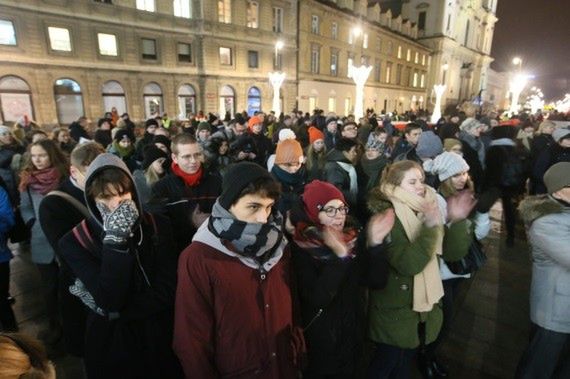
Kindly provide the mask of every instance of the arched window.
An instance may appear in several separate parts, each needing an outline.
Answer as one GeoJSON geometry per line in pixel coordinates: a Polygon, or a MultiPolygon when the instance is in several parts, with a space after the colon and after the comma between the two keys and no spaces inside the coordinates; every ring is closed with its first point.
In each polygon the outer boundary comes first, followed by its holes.
{"type": "Polygon", "coordinates": [[[249,116],[251,116],[257,111],[261,111],[261,95],[260,90],[256,87],[251,87],[248,92],[247,97],[247,111],[249,116]]]}
{"type": "Polygon", "coordinates": [[[13,121],[15,122],[23,116],[27,116],[32,119],[34,118],[31,97],[31,91],[27,83],[22,79],[16,76],[5,76],[0,79],[0,107],[1,117],[3,121],[13,121]]]}
{"type": "Polygon", "coordinates": [[[224,118],[227,112],[229,112],[231,117],[233,117],[235,110],[235,92],[233,88],[227,85],[226,85],[221,88],[219,99],[220,107],[220,117],[224,118]]]}
{"type": "Polygon", "coordinates": [[[117,110],[120,115],[127,112],[125,96],[124,90],[120,83],[116,81],[108,81],[103,84],[102,93],[103,100],[104,106],[104,112],[110,112],[114,106],[117,110]]]}
{"type": "Polygon", "coordinates": [[[75,121],[80,117],[84,115],[84,110],[81,89],[80,85],[72,79],[63,78],[55,81],[54,88],[54,98],[55,98],[57,114],[59,123],[67,125],[75,121]]]}
{"type": "Polygon", "coordinates": [[[160,115],[163,108],[163,100],[161,87],[156,83],[152,82],[147,84],[146,84],[143,90],[143,97],[145,112],[145,118],[149,119],[158,115],[160,115]]]}
{"type": "Polygon", "coordinates": [[[196,94],[194,89],[190,84],[184,84],[179,87],[178,93],[178,105],[179,113],[178,118],[184,120],[188,119],[189,114],[196,114],[196,94]]]}

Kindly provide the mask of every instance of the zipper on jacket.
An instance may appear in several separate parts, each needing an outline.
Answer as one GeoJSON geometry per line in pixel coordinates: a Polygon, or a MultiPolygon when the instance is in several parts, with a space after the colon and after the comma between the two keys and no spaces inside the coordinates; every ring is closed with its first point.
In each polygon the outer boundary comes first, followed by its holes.
{"type": "Polygon", "coordinates": [[[313,318],[311,320],[303,329],[303,331],[307,331],[310,327],[315,321],[323,312],[323,310],[324,309],[320,308],[313,318]]]}

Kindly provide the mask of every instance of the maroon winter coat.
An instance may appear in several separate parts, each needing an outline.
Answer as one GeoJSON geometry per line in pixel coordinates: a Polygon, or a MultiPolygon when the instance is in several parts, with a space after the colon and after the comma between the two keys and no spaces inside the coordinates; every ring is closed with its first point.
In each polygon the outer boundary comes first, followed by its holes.
{"type": "Polygon", "coordinates": [[[223,247],[207,228],[206,221],[196,234],[194,241],[181,254],[179,261],[175,312],[174,349],[183,367],[186,378],[237,378],[296,378],[293,362],[293,351],[291,343],[292,327],[292,303],[290,289],[290,259],[288,249],[266,274],[246,265],[238,258],[222,251],[223,247]]]}

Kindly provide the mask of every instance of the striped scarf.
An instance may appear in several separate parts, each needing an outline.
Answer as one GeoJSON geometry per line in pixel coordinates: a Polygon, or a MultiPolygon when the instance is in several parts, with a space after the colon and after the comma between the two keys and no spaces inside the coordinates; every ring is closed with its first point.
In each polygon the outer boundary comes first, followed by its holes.
{"type": "Polygon", "coordinates": [[[282,226],[283,224],[283,219],[280,213],[276,210],[273,211],[267,222],[263,224],[257,223],[249,223],[238,220],[217,201],[212,208],[212,212],[208,222],[208,228],[216,237],[220,239],[224,246],[237,254],[251,258],[255,258],[262,261],[270,258],[272,254],[279,246],[283,238],[282,226]]]}

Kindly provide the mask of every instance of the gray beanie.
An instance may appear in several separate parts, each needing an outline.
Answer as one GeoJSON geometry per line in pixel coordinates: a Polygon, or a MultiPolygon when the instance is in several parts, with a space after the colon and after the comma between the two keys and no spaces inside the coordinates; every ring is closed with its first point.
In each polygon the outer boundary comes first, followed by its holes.
{"type": "Polygon", "coordinates": [[[570,186],[570,162],[559,162],[550,167],[546,172],[544,176],[543,180],[547,188],[549,194],[552,194],[556,192],[565,187],[570,186]]]}
{"type": "Polygon", "coordinates": [[[425,161],[423,165],[424,170],[429,173],[438,175],[439,180],[442,182],[455,175],[469,170],[469,166],[462,156],[453,152],[443,152],[434,159],[425,161]]]}
{"type": "Polygon", "coordinates": [[[467,131],[478,127],[482,124],[479,121],[474,118],[467,118],[462,122],[460,126],[460,130],[465,131],[467,131]]]}
{"type": "Polygon", "coordinates": [[[442,153],[443,151],[443,145],[441,140],[433,131],[429,130],[424,132],[420,135],[416,149],[417,155],[421,158],[433,158],[442,153]]]}

